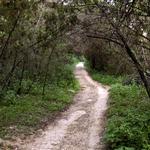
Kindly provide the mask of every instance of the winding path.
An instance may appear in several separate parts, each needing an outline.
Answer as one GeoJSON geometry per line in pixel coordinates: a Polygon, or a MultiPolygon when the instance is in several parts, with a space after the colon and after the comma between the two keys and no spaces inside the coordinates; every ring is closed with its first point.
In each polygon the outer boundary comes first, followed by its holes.
{"type": "Polygon", "coordinates": [[[81,86],[81,90],[80,91],[75,97],[73,103],[68,110],[62,113],[61,117],[57,119],[54,123],[50,125],[46,131],[39,137],[38,137],[24,147],[25,150],[102,150],[104,146],[103,147],[102,140],[102,134],[104,130],[105,115],[105,111],[107,107],[108,91],[109,90],[105,88],[98,83],[92,80],[91,78],[85,70],[84,67],[83,63],[79,63],[76,67],[75,74],[76,77],[79,81],[81,86]]]}

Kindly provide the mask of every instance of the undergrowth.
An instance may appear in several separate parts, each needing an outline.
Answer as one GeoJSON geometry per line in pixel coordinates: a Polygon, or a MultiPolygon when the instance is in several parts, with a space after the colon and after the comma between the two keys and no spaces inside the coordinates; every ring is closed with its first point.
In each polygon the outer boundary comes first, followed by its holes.
{"type": "Polygon", "coordinates": [[[119,76],[111,75],[109,75],[105,73],[98,73],[97,71],[93,71],[91,74],[92,78],[97,81],[105,85],[110,85],[118,83],[122,83],[123,77],[119,76]]]}
{"type": "Polygon", "coordinates": [[[55,75],[55,79],[53,82],[51,81],[47,83],[45,90],[45,94],[43,97],[42,92],[42,90],[43,84],[39,82],[32,84],[32,88],[28,94],[25,93],[26,89],[28,89],[28,84],[32,81],[26,80],[24,80],[22,84],[23,84],[22,94],[20,95],[16,95],[15,91],[10,89],[5,93],[4,97],[0,101],[0,138],[5,139],[9,139],[16,136],[21,135],[27,135],[32,134],[38,129],[40,129],[47,125],[49,121],[53,120],[56,116],[58,112],[63,110],[72,102],[72,98],[79,88],[79,84],[75,78],[73,74],[73,66],[71,65],[67,65],[63,70],[63,72],[59,72],[59,73],[56,77],[55,75]]]}
{"type": "Polygon", "coordinates": [[[107,119],[106,130],[104,138],[109,150],[150,150],[150,103],[146,93],[143,87],[135,84],[129,85],[122,85],[122,81],[124,77],[120,77],[102,74],[94,71],[90,73],[94,79],[101,83],[106,84],[111,86],[110,93],[109,104],[107,115],[107,119]]]}

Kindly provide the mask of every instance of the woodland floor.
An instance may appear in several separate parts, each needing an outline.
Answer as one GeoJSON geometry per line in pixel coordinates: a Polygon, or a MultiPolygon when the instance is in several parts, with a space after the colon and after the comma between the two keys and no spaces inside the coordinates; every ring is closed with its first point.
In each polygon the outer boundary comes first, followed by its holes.
{"type": "Polygon", "coordinates": [[[105,147],[104,146],[102,142],[102,138],[104,129],[105,121],[105,112],[107,108],[108,90],[108,88],[106,88],[101,85],[97,82],[92,80],[82,65],[78,64],[75,71],[75,75],[77,79],[78,79],[80,83],[81,89],[78,94],[74,97],[74,100],[72,104],[69,109],[64,112],[52,123],[48,126],[48,127],[42,134],[35,138],[31,138],[29,141],[22,145],[20,149],[27,150],[101,150],[105,147]]]}

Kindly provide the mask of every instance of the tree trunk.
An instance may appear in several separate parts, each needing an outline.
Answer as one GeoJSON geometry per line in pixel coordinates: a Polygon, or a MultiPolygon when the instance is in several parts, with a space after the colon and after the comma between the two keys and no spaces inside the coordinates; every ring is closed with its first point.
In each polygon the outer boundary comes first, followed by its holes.
{"type": "Polygon", "coordinates": [[[17,91],[17,94],[20,94],[21,93],[22,83],[24,75],[25,67],[25,60],[23,60],[23,64],[21,74],[19,83],[19,87],[17,91]]]}
{"type": "Polygon", "coordinates": [[[150,85],[149,84],[143,68],[141,65],[138,61],[136,57],[130,48],[123,36],[119,33],[119,35],[121,39],[121,40],[123,43],[126,51],[128,55],[132,60],[141,78],[141,80],[142,80],[146,90],[149,97],[150,99],[150,85]]]}
{"type": "Polygon", "coordinates": [[[19,62],[17,62],[17,59],[18,55],[16,50],[15,54],[14,58],[15,56],[14,60],[11,70],[10,70],[3,81],[2,90],[1,88],[2,92],[6,87],[7,89],[7,87],[9,84],[14,71],[15,71],[17,64],[19,64],[19,62]]]}
{"type": "Polygon", "coordinates": [[[44,96],[45,94],[45,90],[47,78],[48,73],[49,69],[48,66],[49,68],[50,60],[54,51],[54,48],[52,48],[52,51],[51,51],[49,56],[48,59],[46,70],[45,76],[44,80],[43,87],[42,95],[44,96]]]}
{"type": "Polygon", "coordinates": [[[6,50],[9,43],[9,41],[13,33],[14,32],[20,17],[21,13],[22,12],[18,11],[18,15],[11,30],[9,33],[9,34],[4,45],[0,54],[0,58],[1,58],[6,50]]]}

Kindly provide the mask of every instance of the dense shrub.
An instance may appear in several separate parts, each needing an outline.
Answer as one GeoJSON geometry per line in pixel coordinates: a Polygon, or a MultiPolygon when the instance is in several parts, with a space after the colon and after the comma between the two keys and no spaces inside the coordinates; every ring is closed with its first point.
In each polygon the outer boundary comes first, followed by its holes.
{"type": "Polygon", "coordinates": [[[123,77],[119,76],[111,75],[109,75],[105,73],[100,73],[96,71],[90,70],[89,71],[93,79],[103,84],[107,85],[111,85],[117,83],[122,83],[122,81],[123,77]]]}
{"type": "Polygon", "coordinates": [[[146,150],[150,149],[150,125],[149,127],[150,121],[150,104],[146,95],[145,91],[140,87],[140,88],[134,85],[130,86],[123,86],[119,84],[116,84],[112,86],[110,93],[110,106],[108,110],[108,120],[107,125],[106,136],[105,137],[110,149],[120,149],[124,147],[124,149],[131,148],[136,150],[140,150],[144,149],[146,150]]]}
{"type": "Polygon", "coordinates": [[[7,90],[5,94],[2,98],[0,102],[0,138],[7,139],[5,138],[10,138],[13,136],[23,134],[30,134],[34,132],[36,130],[47,124],[48,121],[54,118],[55,114],[57,114],[57,112],[61,111],[65,108],[72,102],[72,98],[73,96],[79,88],[79,85],[74,76],[73,71],[74,67],[70,64],[66,64],[68,65],[63,65],[63,68],[60,68],[59,73],[52,79],[54,80],[47,80],[46,84],[45,93],[43,96],[43,83],[39,81],[33,83],[33,82],[28,79],[28,80],[23,79],[22,86],[23,86],[21,94],[17,95],[15,91],[16,88],[17,90],[18,83],[14,84],[14,88],[10,90],[7,90]],[[28,93],[25,92],[29,89],[32,83],[32,87],[28,93]]]}
{"type": "Polygon", "coordinates": [[[110,85],[111,86],[110,93],[110,99],[109,99],[107,116],[108,120],[107,122],[105,135],[104,138],[109,150],[150,150],[150,103],[146,93],[143,87],[141,86],[137,86],[134,82],[130,85],[122,85],[122,81],[124,80],[124,77],[119,77],[107,75],[104,75],[94,71],[92,72],[91,72],[93,79],[94,79],[101,83],[110,85]]]}

